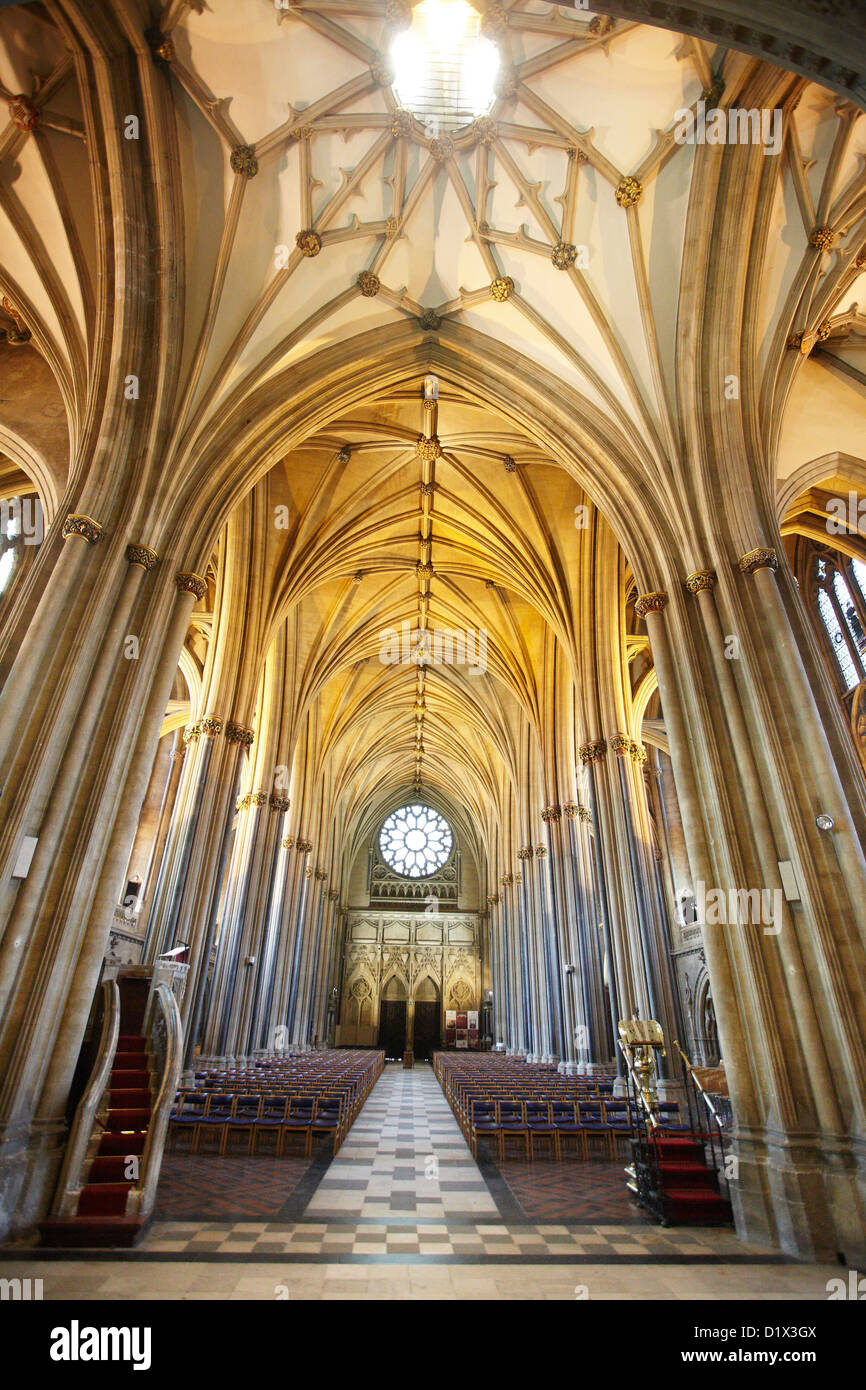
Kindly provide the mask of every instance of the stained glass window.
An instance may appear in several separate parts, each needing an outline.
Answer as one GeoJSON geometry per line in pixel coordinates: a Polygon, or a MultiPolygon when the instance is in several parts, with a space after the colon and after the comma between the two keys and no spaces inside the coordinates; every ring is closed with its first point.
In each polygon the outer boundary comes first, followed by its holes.
{"type": "Polygon", "coordinates": [[[380,850],[387,865],[396,872],[411,878],[420,878],[432,874],[446,862],[452,849],[453,840],[450,828],[444,818],[431,808],[420,804],[406,805],[394,812],[385,821],[379,835],[380,850]]]}

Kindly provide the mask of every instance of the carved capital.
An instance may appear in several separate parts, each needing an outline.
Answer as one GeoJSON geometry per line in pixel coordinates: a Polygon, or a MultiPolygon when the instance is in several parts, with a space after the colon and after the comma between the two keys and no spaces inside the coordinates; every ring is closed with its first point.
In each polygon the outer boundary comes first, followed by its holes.
{"type": "Polygon", "coordinates": [[[500,901],[499,895],[487,895],[487,903],[491,906],[498,904],[500,901]]]}
{"type": "Polygon", "coordinates": [[[295,847],[297,852],[302,855],[305,855],[311,852],[313,846],[312,842],[308,840],[298,839],[295,847]]]}
{"type": "Polygon", "coordinates": [[[778,567],[778,559],[775,549],[759,547],[748,552],[739,559],[738,566],[742,573],[751,575],[759,569],[766,568],[775,572],[778,567]]]}
{"type": "Polygon", "coordinates": [[[279,814],[287,812],[290,808],[290,799],[271,793],[269,800],[269,805],[271,810],[279,814]]]}
{"type": "Polygon", "coordinates": [[[147,572],[154,568],[160,558],[155,550],[140,544],[129,544],[126,549],[126,559],[129,564],[141,566],[147,572]]]}
{"type": "Polygon", "coordinates": [[[643,618],[650,612],[662,612],[668,604],[668,594],[663,591],[656,591],[637,597],[634,607],[638,617],[643,618]]]}
{"type": "Polygon", "coordinates": [[[607,750],[607,744],[605,739],[588,742],[580,746],[579,751],[582,763],[586,765],[593,763],[599,762],[606,756],[607,750]]]}
{"type": "Polygon", "coordinates": [[[287,835],[281,842],[281,847],[288,851],[290,851],[294,846],[295,842],[293,837],[287,835]]]}
{"type": "Polygon", "coordinates": [[[207,592],[207,583],[205,579],[193,572],[180,572],[175,575],[175,583],[179,592],[188,592],[193,594],[197,600],[203,599],[207,592]]]}
{"type": "Polygon", "coordinates": [[[63,524],[62,533],[64,539],[70,536],[77,536],[83,538],[90,544],[96,544],[103,534],[103,528],[98,522],[85,515],[69,514],[63,524]]]}
{"type": "Polygon", "coordinates": [[[541,819],[545,824],[552,823],[560,823],[562,812],[562,808],[558,805],[553,804],[545,807],[541,810],[541,819]]]}
{"type": "Polygon", "coordinates": [[[684,586],[688,593],[693,595],[705,590],[712,591],[717,581],[715,572],[707,570],[699,570],[690,574],[684,581],[684,586]]]}
{"type": "Polygon", "coordinates": [[[200,720],[198,726],[198,732],[208,738],[214,738],[218,736],[222,733],[224,726],[224,719],[210,715],[200,720]]]}
{"type": "Polygon", "coordinates": [[[225,734],[226,741],[231,744],[241,744],[247,748],[251,747],[254,740],[254,731],[246,727],[231,721],[226,723],[225,734]]]}
{"type": "Polygon", "coordinates": [[[532,858],[533,850],[531,846],[527,846],[517,849],[517,857],[521,862],[532,858]]]}
{"type": "Polygon", "coordinates": [[[627,736],[618,733],[611,738],[609,742],[610,749],[616,756],[620,757],[624,756],[629,752],[631,741],[627,736]]]}

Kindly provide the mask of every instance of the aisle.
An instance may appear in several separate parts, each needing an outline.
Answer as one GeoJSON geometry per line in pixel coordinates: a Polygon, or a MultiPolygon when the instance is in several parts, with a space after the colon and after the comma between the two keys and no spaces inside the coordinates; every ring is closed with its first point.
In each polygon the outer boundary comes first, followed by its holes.
{"type": "Polygon", "coordinates": [[[418,1215],[419,1219],[483,1215],[499,1216],[498,1208],[429,1066],[405,1071],[400,1064],[388,1064],[364,1105],[338,1155],[330,1165],[307,1208],[307,1216],[377,1217],[418,1215]]]}

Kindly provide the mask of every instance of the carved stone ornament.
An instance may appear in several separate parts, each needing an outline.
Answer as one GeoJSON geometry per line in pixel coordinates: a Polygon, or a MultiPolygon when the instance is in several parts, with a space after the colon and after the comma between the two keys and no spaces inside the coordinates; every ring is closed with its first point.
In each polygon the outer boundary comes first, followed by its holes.
{"type": "Polygon", "coordinates": [[[349,445],[343,445],[337,455],[337,460],[340,464],[344,465],[349,462],[351,455],[351,449],[349,445]]]}
{"type": "Polygon", "coordinates": [[[643,190],[642,185],[636,177],[629,175],[621,179],[615,193],[616,203],[623,208],[628,208],[636,205],[640,200],[643,190]]]}
{"type": "Polygon", "coordinates": [[[247,748],[251,747],[254,740],[254,731],[237,723],[229,721],[226,725],[225,734],[226,741],[231,744],[241,744],[247,748]]]}
{"type": "Polygon", "coordinates": [[[327,879],[327,872],[317,868],[314,872],[315,879],[318,881],[323,882],[327,879]]]}
{"type": "Polygon", "coordinates": [[[224,721],[220,718],[215,716],[209,715],[200,720],[198,727],[201,734],[208,738],[214,738],[218,736],[222,733],[224,726],[224,721]]]}
{"type": "Polygon", "coordinates": [[[90,544],[96,544],[103,534],[103,529],[101,525],[91,518],[85,515],[69,514],[63,524],[62,533],[64,538],[74,535],[83,538],[90,544]]]}
{"type": "Polygon", "coordinates": [[[822,253],[829,251],[832,247],[836,239],[836,234],[830,226],[821,226],[815,228],[809,236],[809,242],[811,246],[822,253]]]}
{"type": "Polygon", "coordinates": [[[385,235],[388,240],[393,240],[398,234],[401,228],[401,223],[400,219],[392,215],[387,218],[385,222],[385,235]]]}
{"type": "Polygon", "coordinates": [[[391,126],[391,133],[394,138],[403,138],[408,137],[412,134],[413,124],[413,116],[408,110],[399,110],[392,115],[391,126]]]}
{"type": "Polygon", "coordinates": [[[633,761],[641,765],[647,763],[648,755],[646,749],[635,741],[631,741],[629,747],[629,753],[633,761]]]}
{"type": "Polygon", "coordinates": [[[500,901],[499,895],[487,895],[487,903],[491,906],[498,904],[500,901]]]}
{"type": "Polygon", "coordinates": [[[395,76],[393,62],[388,54],[377,53],[370,65],[370,74],[376,84],[381,87],[386,87],[393,84],[395,76]]]}
{"type": "Polygon", "coordinates": [[[717,578],[714,572],[706,570],[700,570],[692,573],[684,580],[684,586],[689,594],[693,595],[703,591],[712,591],[715,586],[717,578]]]}
{"type": "Polygon", "coordinates": [[[32,336],[31,332],[27,327],[20,313],[7,296],[3,296],[0,305],[3,311],[12,322],[13,327],[5,330],[6,341],[14,347],[30,341],[32,336]]]}
{"type": "Polygon", "coordinates": [[[481,33],[486,38],[495,40],[502,35],[508,24],[508,13],[499,1],[495,0],[485,10],[481,19],[481,33]]]}
{"type": "Polygon", "coordinates": [[[126,559],[129,564],[140,566],[147,572],[154,568],[159,559],[157,551],[143,545],[131,544],[126,547],[126,559]]]}
{"type": "Polygon", "coordinates": [[[317,256],[321,252],[322,244],[320,235],[314,229],[305,229],[296,234],[296,246],[305,257],[312,258],[317,256]]]}
{"type": "Polygon", "coordinates": [[[281,842],[281,847],[288,851],[292,849],[295,842],[293,837],[287,835],[281,842]]]}
{"type": "Polygon", "coordinates": [[[471,128],[471,134],[475,142],[487,146],[492,145],[498,137],[498,128],[497,123],[491,116],[482,116],[475,119],[471,128]]]}
{"type": "Polygon", "coordinates": [[[589,27],[589,32],[596,37],[604,37],[612,31],[615,25],[615,21],[612,17],[605,15],[595,15],[591,21],[589,27]]]}
{"type": "MultiPolygon", "coordinates": [[[[432,577],[435,572],[432,562],[423,562],[419,561],[416,565],[415,572],[418,577],[432,577]]],[[[423,746],[419,744],[420,751],[423,751],[423,746]]]]}
{"type": "Polygon", "coordinates": [[[442,318],[432,309],[428,308],[423,310],[419,320],[422,330],[427,331],[437,330],[441,326],[442,318]]]}
{"type": "Polygon", "coordinates": [[[855,258],[853,263],[855,269],[860,270],[866,268],[866,248],[863,248],[855,258]]]}
{"type": "Polygon", "coordinates": [[[514,280],[509,276],[498,276],[490,284],[489,291],[492,298],[497,302],[506,302],[514,291],[515,287],[514,280]]]}
{"type": "Polygon", "coordinates": [[[717,109],[722,99],[724,92],[725,84],[723,78],[717,78],[709,88],[704,89],[700,99],[704,102],[705,106],[708,111],[717,109]]]}
{"type": "Polygon", "coordinates": [[[560,242],[553,249],[551,256],[551,261],[556,268],[564,271],[570,268],[574,263],[576,258],[577,252],[575,245],[568,243],[560,242]]]}
{"type": "Polygon", "coordinates": [[[533,854],[533,850],[531,846],[526,846],[518,849],[517,852],[517,857],[519,861],[524,861],[532,858],[533,854]]]}
{"type": "Polygon", "coordinates": [[[363,270],[357,277],[357,284],[360,291],[363,296],[372,298],[378,295],[381,285],[379,277],[369,270],[363,270]]]}
{"type": "Polygon", "coordinates": [[[778,559],[775,549],[759,547],[748,552],[739,559],[738,566],[742,573],[751,575],[758,569],[766,568],[775,572],[778,567],[778,559]]]}
{"type": "Polygon", "coordinates": [[[268,804],[271,810],[279,814],[283,814],[289,810],[291,803],[289,798],[271,793],[268,804]]]}
{"type": "Polygon", "coordinates": [[[510,874],[505,874],[507,875],[502,876],[501,881],[502,885],[506,887],[514,883],[514,875],[510,874]]]}
{"type": "Polygon", "coordinates": [[[412,21],[413,7],[409,0],[386,0],[385,11],[385,18],[388,25],[398,32],[410,28],[412,21]]]}
{"type": "Polygon", "coordinates": [[[535,854],[536,858],[541,859],[545,858],[548,852],[547,847],[543,846],[535,846],[535,854]]]}
{"type": "Polygon", "coordinates": [[[442,456],[443,450],[438,435],[433,434],[429,437],[423,436],[419,437],[417,448],[417,454],[420,459],[425,462],[434,462],[442,456]]]}
{"type": "Polygon", "coordinates": [[[578,817],[581,823],[588,824],[592,824],[592,818],[590,810],[582,806],[578,806],[578,817]]]}
{"type": "Polygon", "coordinates": [[[431,139],[429,146],[429,150],[432,157],[438,162],[444,162],[453,156],[454,152],[454,143],[448,136],[431,139]]]}
{"type": "Polygon", "coordinates": [[[149,45],[155,62],[159,65],[167,65],[173,62],[176,56],[172,39],[157,29],[150,29],[145,32],[145,38],[149,45]]]}
{"type": "Polygon", "coordinates": [[[561,819],[562,809],[560,806],[554,804],[544,807],[541,811],[541,819],[545,824],[552,823],[559,823],[561,819]]]}
{"type": "Polygon", "coordinates": [[[615,734],[609,741],[610,750],[618,757],[625,756],[629,751],[630,745],[630,741],[628,737],[621,734],[615,734]]]}
{"type": "Polygon", "coordinates": [[[18,94],[11,97],[8,101],[9,116],[13,125],[22,133],[30,133],[38,126],[40,119],[40,112],[30,98],[23,94],[18,94]]]}
{"type": "Polygon", "coordinates": [[[512,456],[504,456],[503,461],[504,468],[507,473],[513,473],[517,471],[517,464],[515,460],[512,456]]]}
{"type": "Polygon", "coordinates": [[[207,592],[207,583],[205,579],[193,572],[180,572],[175,575],[175,583],[179,592],[188,592],[193,594],[197,600],[203,599],[207,592]]]}
{"type": "Polygon", "coordinates": [[[231,168],[234,172],[249,179],[256,175],[259,167],[253,146],[243,145],[234,148],[230,157],[231,168]]]}
{"type": "Polygon", "coordinates": [[[296,849],[299,854],[305,855],[312,851],[313,846],[311,841],[307,840],[298,839],[296,843],[296,849]]]}
{"type": "Polygon", "coordinates": [[[668,604],[668,594],[662,591],[656,591],[637,597],[634,607],[638,617],[643,618],[650,612],[662,612],[668,604]]]}
{"type": "Polygon", "coordinates": [[[605,739],[587,742],[581,746],[579,751],[582,763],[585,765],[601,761],[606,755],[607,751],[607,744],[605,739]]]}

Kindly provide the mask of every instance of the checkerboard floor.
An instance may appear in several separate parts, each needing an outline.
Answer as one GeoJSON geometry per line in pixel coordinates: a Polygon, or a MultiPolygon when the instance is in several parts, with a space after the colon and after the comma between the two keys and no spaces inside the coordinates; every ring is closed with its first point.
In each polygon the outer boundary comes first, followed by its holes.
{"type": "Polygon", "coordinates": [[[185,1201],[202,1193],[196,1217],[179,1220],[165,1201],[145,1238],[132,1251],[94,1251],[70,1261],[69,1252],[20,1247],[0,1253],[0,1271],[45,1273],[47,1297],[84,1297],[168,1297],[273,1297],[275,1283],[291,1285],[291,1297],[575,1297],[573,1286],[592,1280],[593,1297],[745,1297],[800,1297],[807,1297],[822,1267],[809,1266],[809,1278],[784,1256],[741,1243],[730,1229],[658,1228],[629,1203],[620,1166],[606,1164],[602,1182],[594,1164],[497,1164],[487,1157],[475,1162],[431,1069],[404,1071],[399,1065],[386,1067],[334,1160],[324,1153],[280,1186],[278,1173],[264,1175],[273,1185],[263,1212],[246,1198],[263,1174],[253,1160],[230,1171],[214,1159],[204,1188],[192,1164],[185,1171],[185,1201]],[[220,1172],[236,1187],[211,1205],[207,1199],[220,1172]],[[507,1270],[524,1266],[527,1275],[510,1286],[507,1270]],[[598,1198],[600,1180],[606,1207],[583,1201],[588,1193],[598,1198]]]}

